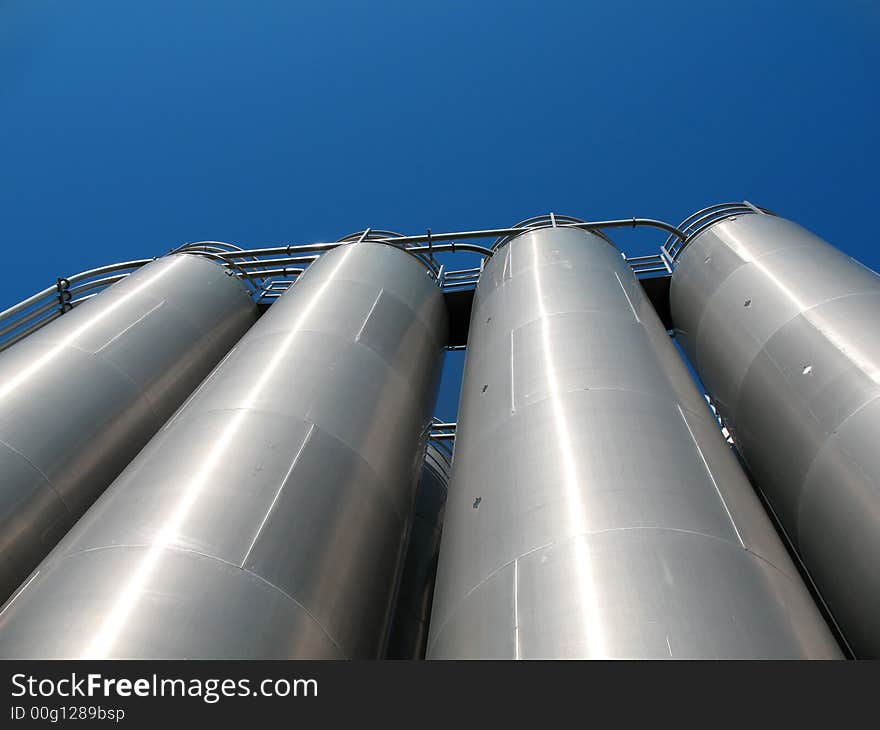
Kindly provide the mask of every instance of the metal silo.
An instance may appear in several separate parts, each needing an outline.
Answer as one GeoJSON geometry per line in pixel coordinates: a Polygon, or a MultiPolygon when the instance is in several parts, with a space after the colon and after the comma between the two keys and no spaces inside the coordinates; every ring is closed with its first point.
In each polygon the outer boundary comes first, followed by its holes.
{"type": "Polygon", "coordinates": [[[266,658],[378,657],[384,647],[402,550],[435,398],[447,323],[442,294],[422,260],[389,245],[366,242],[341,246],[324,255],[275,303],[42,564],[0,616],[0,657],[266,658]]]}
{"type": "Polygon", "coordinates": [[[0,594],[5,600],[137,453],[256,319],[256,308],[246,288],[217,264],[200,256],[181,254],[158,258],[0,354],[0,594]]]}
{"type": "Polygon", "coordinates": [[[748,465],[854,652],[861,657],[880,657],[880,453],[880,281],[878,275],[793,222],[751,208],[730,213],[724,206],[716,206],[689,219],[701,228],[680,253],[671,288],[672,314],[680,339],[748,465]]]}
{"type": "Polygon", "coordinates": [[[839,657],[841,652],[670,340],[620,252],[604,236],[564,227],[546,227],[505,240],[483,271],[474,302],[451,482],[447,502],[427,654],[428,658],[498,658],[839,657]]]}
{"type": "Polygon", "coordinates": [[[448,487],[451,452],[433,443],[428,443],[414,510],[414,517],[396,601],[396,606],[386,656],[393,659],[424,659],[443,521],[443,515],[448,487]]]}

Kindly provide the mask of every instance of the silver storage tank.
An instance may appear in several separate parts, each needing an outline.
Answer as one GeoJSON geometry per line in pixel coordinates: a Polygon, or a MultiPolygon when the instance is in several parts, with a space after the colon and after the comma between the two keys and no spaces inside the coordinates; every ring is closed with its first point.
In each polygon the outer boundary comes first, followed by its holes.
{"type": "Polygon", "coordinates": [[[435,399],[447,323],[442,294],[420,260],[389,245],[364,243],[345,245],[325,254],[272,306],[42,564],[0,616],[0,657],[307,658],[378,657],[384,648],[405,535],[435,399]]]}
{"type": "Polygon", "coordinates": [[[255,320],[257,310],[246,288],[220,266],[204,257],[188,254],[160,257],[0,354],[0,600],[6,600],[98,496],[126,466],[255,320]]]}
{"type": "Polygon", "coordinates": [[[672,279],[671,306],[678,337],[736,441],[758,487],[763,491],[857,657],[880,658],[880,359],[880,279],[878,275],[793,222],[767,214],[742,214],[716,222],[701,232],[683,249],[672,279]]]}
{"type": "Polygon", "coordinates": [[[841,652],[660,321],[620,252],[605,237],[561,226],[521,234],[501,247],[482,273],[473,307],[454,462],[445,518],[427,654],[431,658],[838,658],[841,652]]]}
{"type": "Polygon", "coordinates": [[[414,517],[396,601],[395,611],[386,656],[390,659],[424,659],[433,593],[449,477],[451,453],[442,446],[430,441],[427,448],[414,508],[414,517]]]}

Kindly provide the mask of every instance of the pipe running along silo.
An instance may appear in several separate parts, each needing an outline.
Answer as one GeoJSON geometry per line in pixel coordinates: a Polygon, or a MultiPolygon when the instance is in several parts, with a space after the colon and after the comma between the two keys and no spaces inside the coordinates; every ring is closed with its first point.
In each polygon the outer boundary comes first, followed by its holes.
{"type": "Polygon", "coordinates": [[[760,211],[738,210],[735,215],[725,215],[725,206],[692,217],[707,223],[683,248],[671,282],[671,306],[677,334],[751,471],[856,656],[880,658],[880,421],[880,279],[878,275],[793,222],[760,211]]]}
{"type": "Polygon", "coordinates": [[[427,447],[414,509],[414,516],[404,563],[386,655],[390,659],[423,659],[427,642],[428,630],[449,476],[451,452],[441,445],[430,442],[427,447]]]}
{"type": "Polygon", "coordinates": [[[177,253],[151,262],[0,354],[0,600],[6,600],[91,504],[132,459],[256,319],[256,307],[246,288],[217,264],[201,256],[177,253]]]}
{"type": "Polygon", "coordinates": [[[543,227],[502,242],[480,277],[473,306],[453,469],[447,502],[427,654],[427,658],[773,658],[841,657],[836,643],[652,307],[620,252],[603,236],[565,227],[543,227]]]}
{"type": "Polygon", "coordinates": [[[389,245],[367,242],[340,246],[324,255],[271,307],[43,563],[0,616],[0,657],[303,658],[379,657],[383,651],[403,549],[437,389],[447,324],[442,293],[421,259],[389,245]]]}

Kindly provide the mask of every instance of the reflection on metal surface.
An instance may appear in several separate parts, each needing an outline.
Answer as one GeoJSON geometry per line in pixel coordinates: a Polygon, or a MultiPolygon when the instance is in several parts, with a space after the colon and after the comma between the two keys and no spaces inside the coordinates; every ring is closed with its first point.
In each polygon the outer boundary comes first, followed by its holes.
{"type": "Polygon", "coordinates": [[[560,226],[528,232],[510,239],[484,267],[474,302],[452,474],[430,628],[427,658],[738,657],[840,657],[837,645],[682,362],[626,261],[612,245],[588,232],[560,226]]]}
{"type": "Polygon", "coordinates": [[[120,472],[256,318],[256,308],[242,286],[217,265],[184,253],[150,263],[0,354],[0,540],[0,596],[7,597],[120,472]]]}
{"type": "Polygon", "coordinates": [[[672,278],[671,301],[676,333],[755,478],[857,657],[880,657],[880,574],[875,567],[880,554],[880,337],[880,277],[796,224],[773,216],[753,214],[715,221],[687,245],[672,278]]]}
{"type": "MultiPolygon", "coordinates": [[[[530,245],[533,262],[531,269],[534,279],[535,308],[541,332],[541,352],[549,399],[551,405],[564,493],[564,512],[568,518],[568,534],[581,535],[588,531],[585,516],[586,507],[583,501],[573,444],[557,377],[557,369],[553,354],[554,350],[542,281],[542,268],[539,253],[539,238],[532,235],[530,245]]],[[[574,580],[580,594],[574,601],[574,607],[580,609],[580,625],[574,629],[586,637],[586,652],[594,658],[605,658],[606,650],[602,630],[602,619],[587,544],[579,539],[575,543],[574,580]]],[[[515,658],[521,658],[519,635],[519,619],[516,601],[519,588],[517,571],[515,573],[514,597],[515,601],[515,658]]],[[[621,283],[621,288],[627,303],[631,305],[621,283]]],[[[515,361],[511,359],[511,368],[515,369],[515,361]]],[[[515,402],[515,391],[511,403],[515,402]]]]}
{"type": "Polygon", "coordinates": [[[160,260],[127,261],[72,275],[0,313],[0,592],[11,597],[0,611],[0,657],[342,657],[423,656],[442,657],[833,657],[840,652],[727,444],[735,445],[857,655],[880,657],[880,579],[872,561],[880,552],[880,344],[880,278],[797,226],[745,201],[708,206],[676,227],[650,218],[586,222],[552,213],[507,228],[410,235],[367,229],[337,242],[249,249],[214,241],[186,244],[160,260]],[[443,349],[468,349],[460,423],[429,423],[443,349]],[[624,257],[602,230],[638,226],[671,234],[657,255],[624,257]],[[663,329],[672,327],[668,298],[672,268],[671,307],[679,339],[711,394],[710,411],[663,329]],[[449,472],[438,451],[459,440],[432,614],[432,591],[449,472]],[[34,572],[38,563],[116,476],[114,484],[34,572]],[[483,258],[456,270],[443,255],[465,251],[483,258]],[[267,315],[233,351],[228,350],[257,317],[253,299],[267,315]],[[189,400],[141,452],[137,453],[189,394],[189,400]],[[414,510],[414,485],[420,468],[424,479],[414,510]],[[408,535],[406,574],[398,581],[408,535]]]}
{"type": "Polygon", "coordinates": [[[343,245],[322,256],[246,335],[38,569],[38,573],[0,616],[0,657],[123,657],[200,658],[377,657],[383,650],[414,491],[437,387],[447,321],[441,291],[417,259],[380,243],[343,245]]]}

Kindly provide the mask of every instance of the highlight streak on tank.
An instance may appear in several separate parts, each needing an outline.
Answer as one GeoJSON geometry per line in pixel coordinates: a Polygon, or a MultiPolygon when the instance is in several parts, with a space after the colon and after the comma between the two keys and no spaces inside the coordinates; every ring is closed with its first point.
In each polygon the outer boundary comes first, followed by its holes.
{"type": "Polygon", "coordinates": [[[572,228],[543,228],[511,239],[484,269],[476,294],[430,630],[427,658],[675,658],[840,657],[838,647],[677,352],[621,254],[605,238],[572,228]]]}
{"type": "Polygon", "coordinates": [[[435,399],[447,323],[442,295],[420,260],[389,245],[364,243],[345,245],[323,255],[266,313],[44,562],[0,616],[0,657],[265,658],[378,657],[384,648],[407,525],[435,399]]]}
{"type": "Polygon", "coordinates": [[[6,600],[84,512],[142,448],[256,319],[256,308],[247,290],[221,267],[203,257],[185,254],[159,258],[0,354],[0,599],[6,600]]]}
{"type": "Polygon", "coordinates": [[[773,215],[755,214],[738,215],[712,224],[685,247],[671,282],[671,306],[678,337],[733,435],[739,449],[857,657],[880,658],[880,380],[880,276],[796,224],[773,215]]]}

